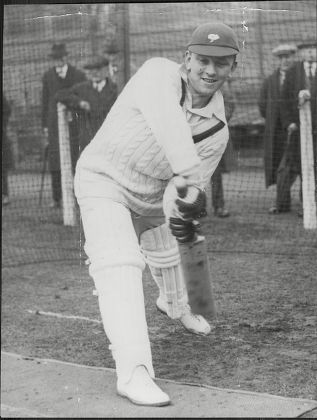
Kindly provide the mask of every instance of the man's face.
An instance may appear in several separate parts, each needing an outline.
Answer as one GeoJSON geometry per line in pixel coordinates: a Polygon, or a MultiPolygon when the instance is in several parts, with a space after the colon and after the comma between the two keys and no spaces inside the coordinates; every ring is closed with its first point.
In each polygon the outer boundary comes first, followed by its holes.
{"type": "Polygon", "coordinates": [[[189,89],[192,94],[202,97],[209,98],[218,90],[233,72],[236,67],[235,56],[215,57],[200,55],[186,50],[185,59],[185,63],[188,74],[189,89]]]}
{"type": "Polygon", "coordinates": [[[96,69],[90,69],[88,72],[88,76],[91,81],[97,83],[103,80],[107,77],[108,73],[108,67],[102,67],[104,68],[96,69]]]}
{"type": "Polygon", "coordinates": [[[316,62],[317,60],[316,47],[312,47],[301,48],[300,51],[301,59],[304,61],[312,62],[316,62]]]}
{"type": "Polygon", "coordinates": [[[283,71],[287,71],[291,66],[294,62],[295,58],[295,54],[287,54],[279,56],[280,65],[280,69],[283,71]]]}
{"type": "Polygon", "coordinates": [[[67,62],[67,57],[66,56],[62,57],[53,59],[54,67],[63,67],[67,62]]]}

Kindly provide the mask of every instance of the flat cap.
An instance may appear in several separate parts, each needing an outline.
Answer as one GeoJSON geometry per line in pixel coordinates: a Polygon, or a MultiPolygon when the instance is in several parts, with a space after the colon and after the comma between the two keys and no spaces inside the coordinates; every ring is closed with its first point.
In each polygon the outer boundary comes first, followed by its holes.
{"type": "Polygon", "coordinates": [[[106,54],[116,54],[120,51],[118,46],[115,40],[111,42],[106,44],[103,52],[106,54]]]}
{"type": "Polygon", "coordinates": [[[297,49],[296,45],[292,44],[280,44],[272,50],[272,54],[276,56],[286,55],[290,55],[295,53],[297,50],[297,49]]]}
{"type": "Polygon", "coordinates": [[[84,68],[88,70],[95,69],[99,69],[105,67],[106,67],[109,65],[109,61],[107,58],[103,57],[94,57],[91,61],[84,65],[84,68]]]}
{"type": "Polygon", "coordinates": [[[239,48],[237,36],[231,27],[223,23],[218,22],[214,23],[208,23],[198,26],[193,33],[190,41],[187,46],[188,50],[197,54],[208,56],[224,56],[235,55],[239,53],[239,48]]]}
{"type": "Polygon", "coordinates": [[[309,48],[315,48],[317,47],[317,43],[316,39],[312,40],[306,40],[299,44],[297,46],[298,49],[309,48]]]}

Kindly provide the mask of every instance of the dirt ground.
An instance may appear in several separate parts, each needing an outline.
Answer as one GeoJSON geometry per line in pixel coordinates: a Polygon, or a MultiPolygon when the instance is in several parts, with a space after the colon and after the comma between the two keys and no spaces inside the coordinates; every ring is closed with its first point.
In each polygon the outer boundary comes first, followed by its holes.
{"type": "MultiPolygon", "coordinates": [[[[236,209],[229,219],[217,219],[210,214],[201,224],[208,241],[208,247],[218,311],[217,319],[212,321],[213,329],[209,337],[199,337],[186,332],[177,321],[172,321],[157,311],[155,305],[157,289],[147,269],[144,274],[144,285],[147,317],[152,348],[154,365],[157,377],[222,387],[270,393],[283,396],[316,399],[317,356],[316,337],[317,305],[316,261],[317,251],[316,232],[304,232],[295,211],[273,223],[265,210],[252,220],[243,210],[243,200],[235,200],[236,209]]],[[[92,293],[94,286],[78,253],[78,260],[40,262],[2,268],[2,349],[11,352],[96,366],[114,367],[106,338],[100,323],[77,319],[69,319],[40,315],[33,311],[41,311],[86,317],[93,320],[100,320],[97,299],[92,293]]],[[[16,221],[13,228],[5,228],[5,235],[15,235],[22,226],[16,221]]],[[[59,228],[57,224],[45,225],[54,237],[59,228]]]]}

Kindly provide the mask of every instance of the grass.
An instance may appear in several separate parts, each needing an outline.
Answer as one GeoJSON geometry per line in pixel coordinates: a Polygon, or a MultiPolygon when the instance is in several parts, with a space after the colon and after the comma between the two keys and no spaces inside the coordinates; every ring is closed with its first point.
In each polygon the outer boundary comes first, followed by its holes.
{"type": "MultiPolygon", "coordinates": [[[[264,189],[261,177],[257,178],[251,174],[233,172],[225,177],[226,202],[232,214],[227,220],[213,217],[208,201],[208,217],[201,220],[203,232],[207,238],[209,255],[218,310],[217,320],[212,322],[213,328],[209,337],[199,337],[186,332],[178,322],[171,320],[156,310],[157,289],[147,269],[144,273],[144,286],[147,317],[155,370],[157,377],[229,388],[269,393],[283,396],[316,399],[316,362],[317,356],[316,343],[317,299],[316,266],[316,231],[305,231],[296,213],[296,185],[293,194],[294,210],[288,214],[273,217],[266,213],[275,191],[264,189]]],[[[64,228],[59,212],[35,205],[32,196],[17,199],[3,211],[2,326],[2,349],[24,355],[51,358],[94,366],[114,367],[107,340],[101,324],[78,319],[63,319],[36,314],[35,311],[53,312],[68,315],[82,316],[92,319],[100,319],[97,299],[92,293],[94,286],[88,274],[78,228],[64,228]]],[[[255,169],[253,175],[260,176],[255,169]]]]}

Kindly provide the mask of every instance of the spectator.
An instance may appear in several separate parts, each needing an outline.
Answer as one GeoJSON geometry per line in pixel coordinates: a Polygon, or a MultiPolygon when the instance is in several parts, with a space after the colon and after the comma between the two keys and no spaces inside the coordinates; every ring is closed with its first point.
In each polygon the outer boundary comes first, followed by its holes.
{"type": "MultiPolygon", "coordinates": [[[[233,148],[229,133],[229,140],[225,151],[216,169],[211,178],[211,192],[212,206],[214,210],[214,215],[221,218],[227,217],[231,216],[228,210],[225,206],[224,194],[223,181],[223,174],[229,171],[230,167],[230,163],[233,157],[233,148]]],[[[224,99],[225,113],[228,124],[235,109],[235,99],[231,90],[228,81],[223,85],[222,92],[224,99]]]]}
{"type": "Polygon", "coordinates": [[[116,42],[112,41],[112,42],[106,44],[103,52],[106,59],[107,58],[109,62],[109,76],[111,80],[115,83],[117,83],[118,63],[118,55],[120,51],[116,42]]]}
{"type": "Polygon", "coordinates": [[[102,124],[117,97],[117,85],[113,83],[109,77],[109,63],[107,59],[102,57],[97,57],[83,67],[88,71],[88,80],[74,85],[70,88],[61,90],[56,94],[56,101],[63,103],[70,109],[76,112],[78,124],[79,150],[79,155],[86,146],[95,135],[102,124]]]}
{"type": "MultiPolygon", "coordinates": [[[[222,218],[231,216],[229,212],[226,208],[224,199],[223,178],[223,173],[228,172],[233,164],[233,156],[234,154],[232,142],[229,135],[229,139],[224,153],[218,165],[211,178],[211,200],[212,206],[214,210],[214,215],[222,218]]],[[[221,90],[224,98],[225,114],[228,123],[231,118],[235,108],[235,98],[232,92],[228,81],[223,86],[221,90]]],[[[207,216],[207,211],[205,207],[200,214],[199,218],[207,216]]]]}
{"type": "Polygon", "coordinates": [[[269,214],[276,214],[290,211],[290,188],[297,175],[293,172],[293,163],[290,158],[290,151],[286,131],[284,127],[281,96],[287,70],[293,65],[295,58],[296,46],[291,44],[282,44],[273,49],[272,54],[278,58],[278,67],[270,76],[266,78],[260,91],[259,102],[259,107],[260,113],[265,120],[264,143],[264,156],[265,178],[266,187],[276,184],[276,197],[275,204],[269,210],[269,214]]]}
{"type": "MultiPolygon", "coordinates": [[[[57,110],[57,103],[55,97],[58,90],[68,88],[79,82],[86,80],[85,74],[68,63],[67,57],[68,53],[65,48],[65,44],[53,44],[51,52],[49,56],[52,60],[53,66],[44,73],[42,81],[42,125],[44,134],[45,146],[49,146],[49,166],[51,174],[53,201],[50,207],[59,208],[61,205],[61,199],[62,195],[61,186],[61,175],[58,131],[57,110]]],[[[69,112],[69,122],[72,162],[74,167],[75,159],[78,148],[78,141],[75,124],[69,112]]]]}
{"type": "Polygon", "coordinates": [[[98,293],[99,305],[105,331],[111,343],[110,348],[116,364],[118,393],[134,403],[142,405],[162,406],[170,403],[169,396],[155,384],[150,343],[146,321],[142,280],[142,272],[147,262],[159,290],[159,296],[155,303],[158,309],[181,323],[190,332],[201,335],[210,334],[211,327],[202,316],[193,314],[189,308],[176,239],[187,240],[193,237],[194,229],[191,221],[202,209],[204,190],[224,151],[229,137],[222,94],[219,89],[236,68],[236,56],[239,51],[237,36],[231,28],[221,23],[208,23],[199,26],[194,32],[185,54],[184,63],[180,65],[165,58],[157,57],[146,61],[126,85],[94,138],[84,150],[77,163],[75,179],[75,192],[80,208],[86,242],[85,249],[90,261],[89,272],[93,279],[98,293]],[[173,179],[175,174],[183,176],[187,185],[187,193],[183,199],[178,198],[173,179]]]}
{"type": "Polygon", "coordinates": [[[8,123],[11,113],[11,107],[9,102],[3,93],[2,112],[2,205],[7,205],[10,203],[9,196],[8,173],[12,162],[11,150],[9,140],[7,134],[7,129],[8,123]]]}
{"type": "MultiPolygon", "coordinates": [[[[317,104],[316,65],[317,57],[316,50],[317,44],[316,39],[303,42],[298,45],[300,57],[300,61],[296,62],[294,66],[290,68],[286,75],[282,94],[283,104],[284,126],[291,138],[291,145],[294,164],[294,169],[292,169],[292,174],[287,181],[287,185],[291,185],[297,174],[300,174],[301,168],[300,156],[299,105],[298,96],[300,91],[306,90],[310,99],[311,111],[314,162],[315,180],[317,175],[316,171],[317,165],[317,152],[316,148],[317,140],[316,141],[317,133],[317,104]]],[[[285,197],[286,204],[290,203],[290,197],[288,193],[285,197]]],[[[302,218],[303,213],[302,209],[297,213],[302,218]]]]}

